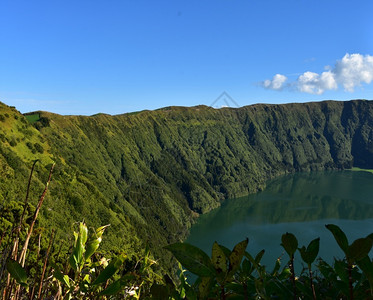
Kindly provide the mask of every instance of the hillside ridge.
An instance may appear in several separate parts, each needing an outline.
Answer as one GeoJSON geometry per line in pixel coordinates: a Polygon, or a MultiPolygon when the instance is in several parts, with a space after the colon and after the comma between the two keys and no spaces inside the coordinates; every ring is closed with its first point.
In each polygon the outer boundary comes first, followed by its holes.
{"type": "Polygon", "coordinates": [[[33,159],[41,159],[36,173],[34,193],[35,197],[51,163],[56,161],[56,168],[50,188],[49,200],[43,210],[41,224],[59,227],[62,231],[75,222],[85,219],[90,226],[97,227],[108,223],[113,224],[108,231],[107,248],[122,248],[130,253],[147,243],[159,252],[164,245],[185,238],[196,215],[207,212],[219,206],[223,199],[237,197],[263,189],[267,180],[285,173],[356,167],[373,168],[373,101],[363,100],[280,104],[259,104],[236,108],[214,109],[206,106],[186,107],[170,107],[156,110],[117,115],[97,114],[93,116],[64,116],[38,110],[39,118],[30,122],[14,108],[0,103],[0,170],[1,174],[0,189],[3,203],[17,202],[23,193],[33,159]]]}

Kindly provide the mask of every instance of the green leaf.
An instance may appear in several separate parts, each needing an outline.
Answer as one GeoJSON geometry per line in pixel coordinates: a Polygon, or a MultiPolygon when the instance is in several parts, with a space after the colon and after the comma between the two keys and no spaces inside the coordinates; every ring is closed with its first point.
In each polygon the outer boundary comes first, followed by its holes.
{"type": "Polygon", "coordinates": [[[212,263],[214,266],[217,273],[218,274],[222,273],[226,273],[227,269],[227,259],[223,251],[220,247],[217,242],[214,242],[212,249],[212,257],[211,259],[212,263]]]}
{"type": "Polygon", "coordinates": [[[244,300],[245,299],[244,294],[245,296],[245,290],[242,284],[241,284],[233,282],[231,283],[226,284],[226,289],[230,292],[229,295],[229,300],[234,299],[232,300],[240,299],[244,300]]]}
{"type": "Polygon", "coordinates": [[[14,278],[17,282],[23,286],[27,286],[27,275],[25,270],[21,265],[21,264],[14,260],[10,259],[8,259],[6,263],[6,268],[8,272],[9,272],[12,278],[14,278]]]}
{"type": "Polygon", "coordinates": [[[305,246],[299,249],[302,258],[304,262],[306,262],[310,268],[311,265],[315,260],[319,252],[320,237],[311,241],[306,250],[305,246]]]}
{"type": "Polygon", "coordinates": [[[88,234],[88,229],[86,225],[82,222],[80,222],[79,227],[79,232],[80,234],[82,246],[83,244],[84,246],[87,240],[88,234]]]}
{"type": "Polygon", "coordinates": [[[369,257],[367,256],[362,259],[356,262],[359,267],[364,273],[368,279],[372,291],[373,287],[373,264],[369,257]]]}
{"type": "Polygon", "coordinates": [[[248,244],[248,238],[246,238],[246,239],[237,244],[232,251],[231,255],[229,257],[229,271],[230,275],[233,275],[237,270],[240,266],[242,259],[245,253],[246,248],[248,244]]]}
{"type": "Polygon", "coordinates": [[[86,261],[95,253],[98,248],[100,244],[100,240],[98,239],[94,239],[96,240],[89,241],[86,245],[86,250],[84,254],[84,260],[86,261]]]}
{"type": "Polygon", "coordinates": [[[336,273],[339,277],[340,279],[346,283],[348,283],[348,271],[346,261],[340,260],[335,260],[334,265],[334,269],[336,273]]]}
{"type": "Polygon", "coordinates": [[[245,254],[245,256],[254,267],[254,268],[258,269],[259,266],[258,265],[255,260],[251,255],[251,254],[246,251],[245,252],[244,256],[245,254]]]}
{"type": "Polygon", "coordinates": [[[210,292],[212,287],[213,281],[211,277],[205,277],[201,278],[201,281],[198,287],[199,296],[198,299],[206,299],[208,296],[210,292]]]}
{"type": "Polygon", "coordinates": [[[370,251],[372,247],[373,243],[372,239],[368,238],[361,238],[354,241],[348,248],[347,254],[348,259],[355,261],[358,261],[362,259],[367,256],[370,251]]]}
{"type": "Polygon", "coordinates": [[[298,247],[298,242],[295,236],[291,233],[289,233],[287,232],[286,234],[282,235],[282,245],[283,247],[290,257],[295,253],[298,247]]]}
{"type": "Polygon", "coordinates": [[[320,259],[317,266],[322,275],[326,278],[330,278],[335,276],[335,274],[334,270],[328,263],[321,259],[320,259]]]}
{"type": "Polygon", "coordinates": [[[97,228],[95,234],[96,232],[96,237],[98,238],[102,236],[106,228],[110,226],[110,224],[108,224],[97,228]]]}
{"type": "Polygon", "coordinates": [[[265,253],[265,250],[263,249],[259,252],[258,253],[255,258],[255,262],[258,264],[260,264],[260,262],[262,258],[265,253]]]}
{"type": "Polygon", "coordinates": [[[347,257],[348,247],[348,241],[346,236],[344,232],[336,225],[332,224],[327,224],[329,225],[325,225],[328,230],[331,231],[340,248],[341,248],[346,255],[347,257]]]}
{"type": "Polygon", "coordinates": [[[102,226],[96,229],[96,230],[93,236],[91,236],[91,237],[86,244],[86,249],[84,255],[84,260],[86,261],[95,253],[99,246],[102,240],[102,236],[105,230],[111,224],[107,224],[109,225],[102,226]]]}
{"type": "Polygon", "coordinates": [[[307,252],[309,253],[309,263],[312,264],[315,260],[319,252],[320,238],[315,238],[317,239],[312,240],[309,244],[307,248],[307,252]]]}
{"type": "Polygon", "coordinates": [[[272,276],[276,276],[281,266],[281,262],[280,258],[278,258],[275,263],[275,265],[271,273],[272,276]]]}
{"type": "Polygon", "coordinates": [[[178,261],[187,269],[191,272],[201,277],[207,277],[215,275],[215,269],[208,255],[203,251],[197,247],[187,243],[176,243],[163,247],[172,252],[178,261]]]}
{"type": "Polygon", "coordinates": [[[242,263],[242,270],[244,274],[248,276],[249,275],[251,274],[252,266],[252,265],[249,260],[245,259],[244,260],[242,263]]]}
{"type": "Polygon", "coordinates": [[[74,232],[75,240],[75,242],[73,250],[71,255],[69,259],[70,266],[76,271],[78,271],[81,269],[83,257],[83,254],[85,250],[84,245],[86,241],[87,237],[87,228],[85,224],[84,223],[80,223],[79,228],[79,233],[74,232]]]}
{"type": "Polygon", "coordinates": [[[96,279],[92,284],[93,285],[97,285],[105,282],[112,276],[117,272],[124,262],[126,257],[126,255],[122,254],[113,259],[103,271],[101,271],[101,272],[96,279]]]}
{"type": "Polygon", "coordinates": [[[290,268],[286,267],[284,267],[281,272],[278,276],[279,279],[282,280],[290,278],[291,274],[291,272],[290,268]]]}
{"type": "Polygon", "coordinates": [[[79,267],[77,260],[77,259],[73,253],[72,253],[68,260],[71,267],[73,269],[76,271],[78,271],[79,267]]]}
{"type": "Polygon", "coordinates": [[[68,275],[64,275],[56,265],[52,264],[52,266],[54,270],[53,276],[62,283],[63,283],[69,288],[70,288],[70,284],[68,275]]]}
{"type": "Polygon", "coordinates": [[[222,245],[219,245],[222,250],[227,258],[230,256],[232,251],[226,247],[222,245]]]}
{"type": "Polygon", "coordinates": [[[99,293],[101,294],[98,295],[114,295],[116,294],[126,286],[121,284],[121,280],[120,279],[116,281],[109,285],[106,289],[99,293]]]}
{"type": "Polygon", "coordinates": [[[68,287],[69,289],[71,287],[70,282],[69,283],[70,279],[68,275],[63,275],[63,281],[68,287]]]}

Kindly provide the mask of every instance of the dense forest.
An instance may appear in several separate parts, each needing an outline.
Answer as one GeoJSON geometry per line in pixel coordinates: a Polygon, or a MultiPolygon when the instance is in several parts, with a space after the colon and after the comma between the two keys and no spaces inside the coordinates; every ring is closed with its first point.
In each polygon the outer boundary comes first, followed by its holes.
{"type": "Polygon", "coordinates": [[[219,206],[224,199],[252,193],[264,188],[266,180],[285,173],[300,171],[349,168],[353,166],[373,169],[373,102],[364,99],[344,102],[332,101],[298,104],[274,105],[259,104],[240,108],[214,109],[206,106],[186,107],[169,107],[153,111],[144,111],[113,116],[104,114],[89,116],[64,116],[42,111],[23,115],[14,108],[0,103],[0,220],[2,228],[10,228],[21,214],[30,170],[35,160],[39,160],[35,167],[30,195],[30,212],[34,208],[46,182],[52,162],[56,163],[49,189],[38,220],[38,228],[47,232],[54,228],[60,240],[69,240],[72,224],[84,220],[88,226],[96,228],[110,223],[101,249],[115,251],[123,250],[130,255],[136,253],[148,244],[155,256],[163,258],[160,264],[163,268],[168,268],[171,255],[166,255],[161,247],[185,239],[191,225],[199,215],[219,206]]]}

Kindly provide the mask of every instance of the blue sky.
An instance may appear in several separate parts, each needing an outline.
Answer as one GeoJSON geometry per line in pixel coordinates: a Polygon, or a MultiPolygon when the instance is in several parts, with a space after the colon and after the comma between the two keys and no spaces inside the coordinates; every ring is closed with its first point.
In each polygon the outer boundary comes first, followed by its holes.
{"type": "MultiPolygon", "coordinates": [[[[191,106],[202,104],[211,105],[224,90],[241,106],[257,103],[279,103],[317,101],[324,100],[373,99],[373,26],[372,20],[373,1],[295,0],[168,0],[131,0],[73,0],[56,1],[24,0],[2,0],[0,4],[0,101],[15,106],[22,112],[44,110],[62,114],[78,114],[89,115],[101,112],[115,114],[174,105],[191,106]]],[[[224,101],[218,101],[215,105],[225,105],[224,101]]]]}

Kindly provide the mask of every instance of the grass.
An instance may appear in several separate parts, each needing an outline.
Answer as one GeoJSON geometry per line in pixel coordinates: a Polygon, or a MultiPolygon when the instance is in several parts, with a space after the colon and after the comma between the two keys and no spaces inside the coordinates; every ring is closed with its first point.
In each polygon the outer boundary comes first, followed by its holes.
{"type": "Polygon", "coordinates": [[[364,169],[356,167],[354,167],[348,170],[355,171],[361,171],[368,172],[372,174],[373,174],[373,169],[364,169]]]}
{"type": "Polygon", "coordinates": [[[31,124],[37,122],[40,118],[40,114],[38,113],[34,113],[36,114],[30,114],[24,115],[26,118],[31,124]]]}

